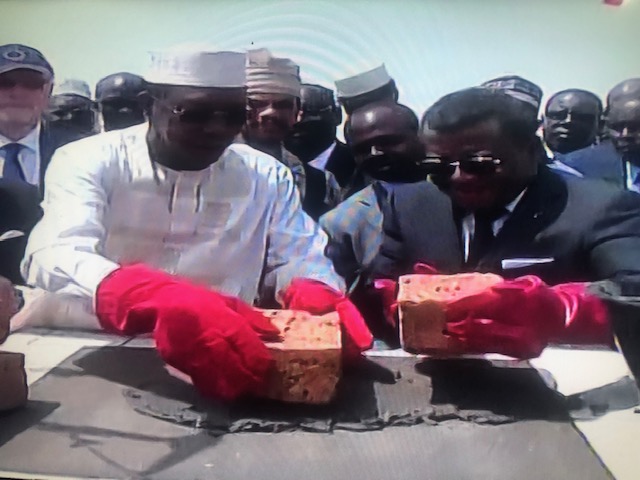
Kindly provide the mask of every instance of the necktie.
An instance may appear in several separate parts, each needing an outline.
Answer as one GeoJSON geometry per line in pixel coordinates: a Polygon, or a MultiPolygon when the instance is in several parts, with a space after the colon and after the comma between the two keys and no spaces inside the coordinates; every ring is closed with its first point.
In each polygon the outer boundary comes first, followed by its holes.
{"type": "Polygon", "coordinates": [[[474,234],[469,247],[469,254],[467,260],[467,265],[475,267],[479,262],[488,252],[494,239],[493,228],[493,223],[505,214],[507,210],[499,209],[487,214],[477,213],[474,215],[475,225],[474,234]]]}
{"type": "Polygon", "coordinates": [[[24,146],[18,143],[10,143],[0,148],[4,153],[4,165],[2,173],[2,177],[7,179],[24,181],[25,179],[23,171],[18,159],[18,155],[23,147],[24,146]]]}

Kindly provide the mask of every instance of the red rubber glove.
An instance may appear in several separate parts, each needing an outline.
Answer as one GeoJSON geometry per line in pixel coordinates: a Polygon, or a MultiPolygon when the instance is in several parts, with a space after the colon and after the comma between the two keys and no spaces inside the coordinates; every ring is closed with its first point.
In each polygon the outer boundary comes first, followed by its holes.
{"type": "Polygon", "coordinates": [[[360,313],[354,305],[340,292],[319,281],[301,278],[295,278],[282,296],[284,308],[294,310],[306,311],[314,315],[322,315],[335,311],[339,314],[343,336],[343,356],[347,362],[357,360],[363,352],[371,347],[373,342],[373,337],[360,313]]]}
{"type": "Polygon", "coordinates": [[[465,353],[499,353],[522,359],[538,357],[550,341],[569,341],[573,343],[602,343],[611,341],[605,306],[598,298],[588,295],[582,284],[566,284],[550,288],[536,276],[525,276],[498,284],[478,294],[454,301],[446,305],[447,333],[454,338],[465,353]]]}
{"type": "Polygon", "coordinates": [[[160,271],[153,270],[143,265],[132,265],[118,269],[104,279],[99,286],[96,295],[96,313],[104,330],[128,335],[153,332],[158,352],[167,363],[191,377],[195,387],[204,395],[225,400],[231,400],[245,394],[260,394],[265,387],[268,373],[274,362],[260,336],[274,338],[280,333],[264,316],[239,300],[213,291],[160,271]]]}
{"type": "MultiPolygon", "coordinates": [[[[386,279],[375,279],[373,283],[373,288],[380,297],[384,312],[384,316],[387,322],[391,327],[396,328],[398,321],[398,305],[397,300],[398,288],[396,280],[386,279]]],[[[430,265],[419,262],[414,265],[413,270],[413,274],[438,274],[438,271],[430,265]]]]}

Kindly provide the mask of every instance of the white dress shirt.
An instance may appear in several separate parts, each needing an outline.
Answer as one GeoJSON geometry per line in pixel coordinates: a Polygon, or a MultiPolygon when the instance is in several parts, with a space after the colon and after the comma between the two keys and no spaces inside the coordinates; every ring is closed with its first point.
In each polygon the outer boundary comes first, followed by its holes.
{"type": "Polygon", "coordinates": [[[627,161],[625,162],[626,176],[625,174],[626,182],[626,186],[628,190],[633,191],[640,193],[640,167],[627,161]]]}
{"type": "Polygon", "coordinates": [[[44,217],[31,233],[22,267],[23,274],[28,284],[53,292],[69,295],[91,302],[100,282],[120,264],[138,262],[186,277],[253,304],[265,284],[277,293],[295,277],[313,278],[342,291],[345,283],[335,272],[329,259],[324,256],[328,236],[301,210],[299,197],[290,170],[273,158],[246,145],[232,144],[215,164],[202,171],[173,171],[151,161],[146,142],[147,124],[105,133],[74,142],[56,151],[47,172],[46,181],[47,187],[43,203],[44,217]]]}
{"type": "Polygon", "coordinates": [[[316,158],[309,162],[309,166],[310,165],[320,170],[325,171],[327,166],[328,161],[336,146],[335,140],[326,150],[319,154],[316,158]]]}
{"type": "MultiPolygon", "coordinates": [[[[470,245],[474,235],[475,229],[475,217],[472,213],[463,218],[462,223],[462,238],[464,249],[464,256],[465,262],[468,258],[470,249],[470,245]]],[[[498,235],[507,220],[513,212],[520,201],[526,192],[526,188],[511,202],[503,207],[506,211],[504,215],[492,222],[492,229],[494,237],[498,235]]]]}
{"type": "MultiPolygon", "coordinates": [[[[38,186],[40,183],[40,171],[41,167],[40,154],[40,132],[41,128],[39,124],[34,129],[29,132],[25,137],[15,142],[0,134],[0,147],[13,143],[17,143],[23,146],[18,155],[18,160],[25,179],[29,183],[38,186]]],[[[3,150],[0,150],[0,176],[4,169],[4,163],[5,159],[3,150]]]]}

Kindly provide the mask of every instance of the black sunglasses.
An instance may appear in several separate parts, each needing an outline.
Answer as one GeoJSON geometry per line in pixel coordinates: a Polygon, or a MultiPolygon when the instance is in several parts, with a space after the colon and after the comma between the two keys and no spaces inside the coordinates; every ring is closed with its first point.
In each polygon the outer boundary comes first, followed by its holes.
{"type": "Polygon", "coordinates": [[[37,76],[21,78],[19,80],[8,76],[0,75],[0,90],[5,89],[11,89],[19,85],[27,89],[32,90],[37,90],[42,89],[47,82],[42,76],[37,76]]]}
{"type": "Polygon", "coordinates": [[[207,124],[211,122],[217,122],[237,126],[245,125],[247,113],[245,106],[226,109],[202,108],[186,108],[180,105],[170,105],[158,99],[155,100],[164,105],[173,115],[178,117],[180,122],[186,125],[192,125],[194,126],[207,124]]]}
{"type": "Polygon", "coordinates": [[[450,159],[436,155],[428,154],[425,158],[418,163],[434,174],[438,174],[450,176],[454,174],[455,170],[459,167],[463,171],[470,174],[479,175],[486,175],[493,174],[499,169],[503,161],[490,155],[473,155],[464,157],[457,161],[451,161],[450,159]]]}

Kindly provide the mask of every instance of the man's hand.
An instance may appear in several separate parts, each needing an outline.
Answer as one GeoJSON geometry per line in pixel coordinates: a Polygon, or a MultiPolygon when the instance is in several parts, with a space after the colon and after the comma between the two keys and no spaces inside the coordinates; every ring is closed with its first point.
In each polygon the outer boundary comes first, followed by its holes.
{"type": "Polygon", "coordinates": [[[461,350],[470,353],[499,353],[522,359],[538,357],[550,341],[565,341],[579,343],[606,343],[610,341],[610,334],[604,306],[598,299],[587,294],[583,284],[565,284],[550,288],[536,276],[526,276],[511,280],[507,280],[478,294],[455,300],[445,306],[447,323],[446,331],[456,342],[461,350]]]}
{"type": "Polygon", "coordinates": [[[342,293],[321,282],[309,279],[295,278],[282,296],[284,308],[294,310],[306,311],[314,315],[322,315],[334,311],[339,314],[343,335],[343,356],[347,362],[357,360],[365,350],[371,348],[373,341],[373,337],[359,311],[342,293]]]}
{"type": "Polygon", "coordinates": [[[103,280],[98,288],[96,296],[96,313],[104,330],[129,335],[153,332],[158,352],[168,364],[189,375],[197,389],[204,395],[230,401],[245,394],[260,394],[265,387],[268,374],[273,365],[273,360],[261,338],[271,339],[279,335],[278,329],[272,325],[268,319],[238,299],[221,294],[166,273],[154,270],[142,265],[132,265],[118,269],[103,280]]]}

